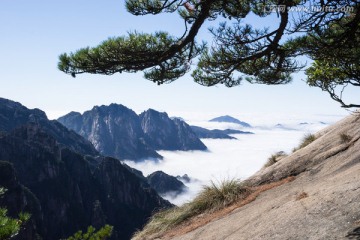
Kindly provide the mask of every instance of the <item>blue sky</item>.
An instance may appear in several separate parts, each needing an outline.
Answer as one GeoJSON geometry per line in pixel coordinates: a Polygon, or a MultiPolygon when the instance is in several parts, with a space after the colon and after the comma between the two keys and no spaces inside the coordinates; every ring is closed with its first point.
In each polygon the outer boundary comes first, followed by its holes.
{"type": "MultiPolygon", "coordinates": [[[[113,102],[123,104],[138,112],[151,108],[176,114],[181,112],[194,113],[204,112],[218,114],[249,112],[280,113],[288,112],[297,113],[346,114],[346,111],[342,109],[323,92],[318,89],[308,87],[302,80],[305,77],[301,74],[294,75],[294,83],[283,86],[270,86],[245,84],[231,89],[221,86],[207,88],[194,83],[189,75],[182,78],[171,84],[159,86],[142,78],[142,73],[136,74],[118,74],[111,76],[107,76],[84,74],[74,78],[57,70],[58,54],[72,51],[87,46],[94,46],[109,37],[122,35],[131,30],[137,30],[145,32],[152,32],[156,30],[166,30],[176,35],[181,35],[184,26],[177,16],[166,15],[159,17],[134,17],[126,12],[123,0],[108,0],[102,1],[88,0],[64,1],[16,0],[0,0],[0,85],[0,97],[8,98],[20,102],[30,108],[39,108],[45,111],[52,118],[73,110],[82,112],[96,105],[109,104],[113,102]]],[[[360,92],[356,89],[349,92],[349,97],[354,98],[360,92]]],[[[254,18],[248,22],[258,25],[265,25],[254,18]]],[[[208,38],[206,28],[200,33],[200,37],[208,38]]]]}

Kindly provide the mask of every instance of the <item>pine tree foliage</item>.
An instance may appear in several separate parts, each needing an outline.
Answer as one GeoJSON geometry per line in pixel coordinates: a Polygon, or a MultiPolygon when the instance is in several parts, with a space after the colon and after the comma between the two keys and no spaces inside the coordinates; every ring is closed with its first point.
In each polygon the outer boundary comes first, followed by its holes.
{"type": "MultiPolygon", "coordinates": [[[[12,217],[7,216],[7,209],[5,208],[0,208],[0,239],[10,239],[18,234],[20,230],[22,224],[29,220],[30,216],[28,213],[20,213],[18,219],[10,218],[12,217]]],[[[5,189],[4,188],[0,188],[0,197],[5,193],[5,189]]]]}
{"type": "Polygon", "coordinates": [[[97,231],[96,230],[94,227],[90,226],[88,227],[87,232],[84,233],[81,231],[76,232],[74,235],[66,239],[69,240],[105,240],[109,238],[112,234],[113,227],[109,225],[105,225],[105,226],[101,228],[97,231]]]}
{"type": "Polygon", "coordinates": [[[75,77],[78,74],[87,73],[111,75],[117,73],[143,71],[145,78],[159,84],[172,82],[191,70],[195,82],[205,86],[223,84],[229,87],[240,85],[245,79],[247,82],[273,85],[289,83],[292,79],[291,75],[303,69],[307,64],[298,61],[300,55],[315,61],[306,72],[308,84],[328,92],[330,96],[344,107],[359,107],[359,105],[344,103],[342,96],[343,91],[336,93],[340,86],[341,90],[348,85],[359,86],[359,70],[358,57],[360,42],[360,14],[359,1],[354,0],[188,0],[125,0],[127,12],[137,16],[165,14],[177,14],[184,22],[184,32],[182,36],[172,36],[166,32],[144,33],[132,32],[125,36],[108,39],[96,47],[87,47],[74,52],[61,54],[58,69],[75,77]],[[267,28],[256,28],[250,24],[243,23],[249,16],[256,17],[262,22],[270,15],[277,17],[277,27],[273,29],[267,28]],[[197,35],[206,21],[214,21],[213,27],[209,29],[213,39],[210,45],[201,41],[197,35]]]}

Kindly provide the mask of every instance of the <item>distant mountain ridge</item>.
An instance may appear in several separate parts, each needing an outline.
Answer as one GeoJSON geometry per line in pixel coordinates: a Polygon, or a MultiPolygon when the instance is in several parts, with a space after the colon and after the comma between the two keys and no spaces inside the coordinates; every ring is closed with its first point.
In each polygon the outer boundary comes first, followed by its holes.
{"type": "Polygon", "coordinates": [[[55,120],[49,120],[44,112],[38,109],[29,109],[17,102],[2,98],[0,98],[0,132],[9,132],[21,126],[26,124],[33,123],[41,126],[60,144],[67,147],[72,150],[81,154],[95,156],[100,154],[98,152],[91,143],[83,138],[73,131],[69,130],[57,121],[55,120]]]}
{"type": "Polygon", "coordinates": [[[208,121],[211,122],[222,122],[233,123],[238,124],[244,127],[249,127],[250,129],[251,125],[250,124],[239,120],[235,118],[228,115],[224,115],[226,116],[222,116],[214,118],[208,121]]]}
{"type": "Polygon", "coordinates": [[[227,129],[223,130],[215,129],[211,130],[197,126],[191,126],[192,129],[199,138],[203,138],[222,139],[238,139],[229,135],[230,134],[254,134],[253,132],[236,130],[232,129],[227,129]]]}
{"type": "Polygon", "coordinates": [[[116,104],[112,104],[108,106],[95,106],[92,110],[84,112],[83,114],[72,112],[58,119],[65,127],[73,130],[90,141],[100,153],[121,159],[126,159],[140,161],[146,158],[155,158],[160,159],[163,157],[157,153],[156,150],[206,150],[206,147],[186,123],[178,119],[170,119],[166,113],[161,113],[152,109],[147,110],[138,116],[134,111],[122,105],[116,104]]]}

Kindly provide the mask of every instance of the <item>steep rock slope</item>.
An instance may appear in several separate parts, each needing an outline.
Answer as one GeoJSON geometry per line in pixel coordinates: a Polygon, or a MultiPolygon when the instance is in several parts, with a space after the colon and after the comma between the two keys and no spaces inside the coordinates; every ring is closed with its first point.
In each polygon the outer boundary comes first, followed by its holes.
{"type": "Polygon", "coordinates": [[[206,150],[205,146],[186,123],[178,119],[170,119],[166,113],[162,113],[149,109],[138,116],[135,112],[122,105],[114,104],[107,106],[97,106],[81,115],[80,113],[72,112],[58,119],[65,126],[73,130],[90,141],[100,153],[122,159],[126,159],[140,161],[146,158],[163,158],[155,150],[206,150]]]}
{"type": "MultiPolygon", "coordinates": [[[[13,197],[14,201],[8,200],[6,206],[10,209],[26,210],[34,217],[36,233],[44,239],[59,239],[71,235],[76,231],[91,225],[98,227],[106,223],[114,226],[114,232],[113,239],[128,239],[135,230],[143,225],[152,212],[156,209],[170,206],[170,203],[160,198],[153,189],[144,187],[140,179],[133,174],[116,159],[100,157],[96,166],[92,165],[85,157],[59,144],[41,125],[34,123],[28,123],[0,137],[0,159],[11,163],[15,170],[18,184],[7,184],[9,180],[0,178],[0,185],[5,186],[9,189],[5,194],[4,198],[9,200],[9,194],[15,191],[20,192],[13,197]],[[29,190],[21,194],[19,184],[25,186],[29,190]],[[38,203],[40,207],[36,207],[38,203]]],[[[21,239],[35,239],[30,236],[21,239]]]]}
{"type": "Polygon", "coordinates": [[[163,239],[190,240],[208,240],[271,239],[360,239],[359,227],[360,223],[360,114],[356,113],[335,124],[321,131],[316,134],[317,139],[309,145],[284,158],[270,167],[264,168],[247,180],[250,185],[258,185],[277,181],[290,176],[295,176],[295,180],[262,193],[254,201],[234,210],[225,216],[219,217],[206,224],[187,233],[172,237],[168,237],[163,239]]]}
{"type": "Polygon", "coordinates": [[[82,154],[95,156],[99,154],[98,153],[92,144],[88,141],[74,132],[69,130],[57,121],[49,121],[45,113],[38,109],[29,109],[17,102],[12,101],[7,99],[0,98],[0,133],[6,133],[16,128],[29,123],[35,123],[42,126],[58,143],[71,149],[82,154]]]}
{"type": "Polygon", "coordinates": [[[17,240],[28,239],[38,239],[39,235],[37,233],[36,223],[41,222],[42,217],[41,210],[41,206],[38,200],[30,190],[21,184],[19,182],[16,177],[15,170],[12,164],[8,162],[4,161],[0,161],[0,186],[6,189],[6,194],[0,197],[0,207],[7,206],[7,213],[10,217],[17,218],[19,212],[31,212],[32,216],[27,223],[23,226],[23,230],[19,232],[19,234],[12,238],[17,240]]]}
{"type": "Polygon", "coordinates": [[[171,119],[168,116],[166,112],[162,113],[157,111],[150,109],[140,114],[141,126],[146,136],[147,142],[156,149],[159,150],[206,150],[206,147],[200,140],[192,130],[190,126],[183,121],[177,118],[171,119]]]}
{"type": "Polygon", "coordinates": [[[122,105],[114,104],[107,106],[95,106],[92,110],[84,112],[83,116],[80,113],[72,112],[58,119],[58,121],[68,128],[73,130],[91,142],[99,152],[106,156],[110,156],[122,159],[140,160],[144,158],[161,158],[161,156],[145,142],[145,137],[141,127],[139,118],[135,112],[122,105]]]}

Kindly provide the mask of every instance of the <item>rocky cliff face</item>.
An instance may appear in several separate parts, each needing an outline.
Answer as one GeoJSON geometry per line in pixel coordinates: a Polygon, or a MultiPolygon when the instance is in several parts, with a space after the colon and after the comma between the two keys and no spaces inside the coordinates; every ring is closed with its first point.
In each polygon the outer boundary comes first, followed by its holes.
{"type": "Polygon", "coordinates": [[[23,226],[23,230],[16,236],[12,238],[16,240],[29,239],[38,239],[37,226],[42,220],[41,206],[38,199],[35,196],[30,190],[18,182],[13,165],[10,162],[0,161],[0,186],[6,189],[6,194],[0,198],[0,207],[6,206],[8,211],[8,215],[14,218],[17,218],[19,212],[31,212],[32,215],[29,221],[23,226]]]}
{"type": "Polygon", "coordinates": [[[94,107],[91,111],[88,111],[83,114],[72,112],[58,119],[65,126],[73,130],[87,139],[92,143],[98,151],[104,155],[116,157],[120,159],[127,159],[139,161],[145,158],[162,158],[155,150],[206,150],[205,146],[186,123],[177,119],[171,120],[166,113],[160,113],[154,110],[149,110],[139,115],[122,105],[114,104],[107,106],[94,107]]]}
{"type": "MultiPolygon", "coordinates": [[[[90,225],[99,226],[105,223],[115,226],[114,239],[128,239],[134,230],[142,225],[155,209],[170,206],[168,202],[159,197],[153,189],[144,187],[138,177],[127,170],[118,160],[110,158],[102,158],[99,164],[92,173],[89,162],[83,156],[67,148],[60,147],[55,140],[43,129],[35,124],[30,124],[21,127],[0,138],[0,158],[13,164],[19,182],[29,189],[38,200],[42,213],[33,215],[38,219],[36,226],[37,233],[45,239],[57,239],[69,236],[76,231],[90,225]]],[[[17,203],[9,201],[9,208],[18,208],[17,203]]],[[[32,209],[26,205],[21,208],[28,209],[32,215],[32,209]]],[[[13,187],[9,186],[9,191],[13,191],[13,187]]],[[[1,181],[0,185],[6,185],[1,181]]]]}
{"type": "Polygon", "coordinates": [[[190,126],[183,121],[177,118],[170,119],[166,113],[161,113],[151,109],[150,109],[140,114],[141,126],[146,136],[147,142],[157,150],[206,150],[206,147],[200,140],[192,130],[190,126]]]}
{"type": "Polygon", "coordinates": [[[40,110],[29,110],[17,103],[1,99],[0,104],[0,126],[2,130],[0,137],[0,177],[0,185],[8,189],[0,201],[0,205],[8,208],[10,216],[16,216],[20,211],[29,212],[32,216],[25,230],[19,234],[18,239],[25,240],[31,240],[40,237],[44,239],[61,239],[69,236],[78,230],[85,230],[89,224],[99,228],[106,223],[114,226],[113,239],[129,239],[133,232],[144,224],[154,210],[171,206],[169,202],[163,199],[141,179],[131,172],[117,159],[107,157],[97,156],[97,152],[90,143],[74,132],[67,129],[55,121],[49,121],[40,110]]]}
{"type": "Polygon", "coordinates": [[[123,159],[140,160],[144,158],[162,158],[155,150],[151,148],[145,140],[145,137],[141,127],[139,119],[136,113],[122,105],[112,104],[108,106],[97,106],[83,114],[73,112],[58,119],[65,126],[75,131],[82,136],[90,141],[101,154],[118,158],[123,159]]]}

